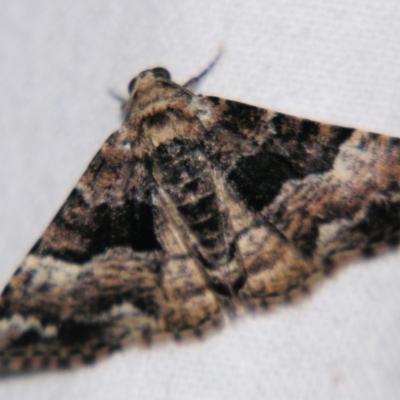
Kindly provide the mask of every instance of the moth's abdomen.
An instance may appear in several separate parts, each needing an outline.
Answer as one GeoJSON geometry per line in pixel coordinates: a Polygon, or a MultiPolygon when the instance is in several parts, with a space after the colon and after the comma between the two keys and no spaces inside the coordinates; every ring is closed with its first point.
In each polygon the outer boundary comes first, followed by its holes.
{"type": "Polygon", "coordinates": [[[180,230],[186,230],[188,234],[181,232],[183,236],[188,236],[195,239],[190,245],[198,255],[200,260],[214,284],[220,289],[220,293],[226,295],[234,294],[232,288],[241,275],[232,250],[232,240],[228,237],[226,227],[227,219],[217,192],[213,175],[213,171],[203,149],[193,141],[175,139],[158,146],[155,167],[158,176],[157,180],[173,205],[183,223],[180,230]]]}
{"type": "Polygon", "coordinates": [[[222,229],[219,216],[219,207],[215,191],[215,187],[210,168],[207,160],[203,152],[191,143],[187,141],[183,141],[173,140],[174,141],[158,146],[157,168],[161,182],[159,182],[172,202],[181,217],[198,240],[200,245],[205,247],[211,255],[213,249],[216,251],[218,242],[218,234],[222,229]]]}

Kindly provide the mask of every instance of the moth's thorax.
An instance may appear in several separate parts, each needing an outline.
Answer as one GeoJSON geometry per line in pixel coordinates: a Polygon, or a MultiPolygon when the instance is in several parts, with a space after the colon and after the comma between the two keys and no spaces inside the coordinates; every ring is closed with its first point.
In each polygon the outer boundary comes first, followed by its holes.
{"type": "Polygon", "coordinates": [[[127,103],[125,110],[126,116],[125,127],[129,133],[130,138],[140,148],[148,153],[151,148],[156,148],[160,144],[176,139],[191,139],[199,135],[200,129],[197,123],[195,102],[193,100],[196,96],[184,88],[168,80],[154,77],[150,72],[145,72],[143,77],[139,75],[131,96],[127,103]]]}

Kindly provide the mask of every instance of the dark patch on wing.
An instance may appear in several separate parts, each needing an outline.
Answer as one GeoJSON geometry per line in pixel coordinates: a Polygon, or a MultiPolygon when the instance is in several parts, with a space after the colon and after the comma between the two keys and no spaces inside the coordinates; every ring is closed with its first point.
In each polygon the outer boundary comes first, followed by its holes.
{"type": "Polygon", "coordinates": [[[70,368],[71,364],[70,363],[70,359],[66,357],[62,357],[58,359],[57,360],[57,367],[62,368],[60,369],[65,369],[70,368]]]}
{"type": "Polygon", "coordinates": [[[23,272],[23,271],[22,267],[18,267],[14,273],[13,276],[16,276],[23,272]]]}
{"type": "Polygon", "coordinates": [[[390,137],[390,145],[388,146],[400,146],[400,138],[396,137],[390,137]]]}
{"type": "Polygon", "coordinates": [[[268,152],[264,147],[260,152],[253,156],[243,157],[237,162],[236,166],[231,172],[228,177],[228,181],[233,182],[237,190],[249,208],[259,211],[272,202],[280,190],[283,183],[290,179],[302,177],[299,171],[295,170],[289,160],[281,156],[268,152]]]}
{"type": "Polygon", "coordinates": [[[314,217],[312,221],[309,228],[306,232],[302,231],[301,234],[295,232],[292,237],[292,240],[301,251],[305,257],[311,257],[316,247],[316,242],[318,238],[319,234],[319,227],[320,219],[314,217]]]}
{"type": "Polygon", "coordinates": [[[227,297],[232,297],[232,292],[229,287],[229,286],[223,283],[219,282],[211,282],[211,285],[212,289],[220,295],[227,297]]]}
{"type": "Polygon", "coordinates": [[[349,128],[336,126],[331,126],[330,130],[335,136],[331,139],[329,143],[336,147],[340,146],[341,144],[351,136],[354,131],[354,129],[353,128],[349,128]]]}
{"type": "Polygon", "coordinates": [[[242,289],[244,285],[245,284],[247,279],[246,275],[242,275],[235,281],[232,288],[233,288],[233,292],[237,295],[241,288],[242,289]]]}
{"type": "Polygon", "coordinates": [[[371,246],[376,243],[383,242],[390,246],[397,245],[399,241],[400,223],[400,203],[398,202],[391,203],[385,202],[374,202],[369,205],[366,217],[352,229],[352,236],[357,237],[357,232],[360,232],[368,238],[368,246],[371,246]]]}
{"type": "Polygon", "coordinates": [[[12,342],[11,346],[14,347],[20,347],[18,346],[25,347],[37,343],[44,340],[43,339],[42,337],[36,329],[32,328],[23,333],[20,337],[12,342]]]}
{"type": "Polygon", "coordinates": [[[219,106],[221,102],[221,98],[213,96],[207,96],[207,99],[215,106],[219,106]]]}
{"type": "Polygon", "coordinates": [[[132,304],[145,314],[151,316],[155,316],[159,315],[160,309],[160,307],[157,301],[154,297],[150,296],[146,296],[142,296],[136,297],[132,299],[132,304]]]}
{"type": "Polygon", "coordinates": [[[285,156],[292,165],[293,169],[297,170],[300,176],[304,176],[313,173],[321,173],[331,169],[334,161],[339,151],[340,145],[349,138],[355,129],[332,126],[328,126],[312,121],[276,113],[270,122],[270,128],[276,133],[267,138],[266,142],[269,151],[285,156]],[[329,136],[326,131],[324,135],[321,130],[329,131],[329,136]]]}
{"type": "MultiPolygon", "coordinates": [[[[260,118],[265,114],[265,110],[249,105],[242,103],[226,100],[226,104],[229,108],[224,112],[221,118],[218,122],[220,126],[233,134],[241,134],[245,130],[251,131],[256,129],[260,123],[260,118]]],[[[208,97],[211,101],[216,102],[212,97],[208,97]]]]}
{"type": "Polygon", "coordinates": [[[242,275],[237,279],[236,280],[232,285],[220,282],[211,282],[211,285],[212,289],[220,295],[224,296],[229,298],[233,296],[236,296],[240,290],[244,285],[245,284],[247,279],[246,275],[242,275]]]}
{"type": "Polygon", "coordinates": [[[134,199],[126,200],[122,206],[113,207],[107,204],[103,204],[94,208],[89,207],[78,190],[74,189],[64,205],[58,213],[51,224],[54,228],[52,237],[46,240],[46,234],[35,245],[29,254],[46,255],[51,255],[62,260],[77,263],[85,263],[95,255],[103,253],[106,249],[116,246],[130,246],[135,252],[158,250],[162,249],[157,240],[154,229],[153,209],[149,202],[139,202],[134,199]],[[74,242],[78,242],[78,246],[74,247],[74,243],[70,244],[70,237],[75,238],[74,242]],[[52,242],[58,242],[64,244],[56,249],[52,242]]]}
{"type": "Polygon", "coordinates": [[[6,296],[10,295],[13,291],[14,290],[12,286],[9,284],[7,284],[2,293],[1,296],[6,296]]]}
{"type": "Polygon", "coordinates": [[[99,323],[91,323],[77,322],[71,319],[61,322],[59,326],[57,338],[65,345],[83,344],[93,338],[100,338],[102,332],[104,328],[104,325],[99,323]]]}
{"type": "MultiPolygon", "coordinates": [[[[228,181],[232,181],[247,206],[256,211],[260,211],[271,203],[278,194],[283,184],[289,180],[303,178],[308,174],[325,172],[331,169],[341,144],[351,136],[353,129],[336,127],[328,127],[330,135],[326,134],[321,141],[321,124],[312,121],[300,119],[282,114],[276,114],[270,123],[270,129],[276,133],[272,135],[266,135],[264,144],[256,154],[247,156],[242,156],[228,175],[228,181]]],[[[252,118],[251,126],[257,118],[252,118]]]]}

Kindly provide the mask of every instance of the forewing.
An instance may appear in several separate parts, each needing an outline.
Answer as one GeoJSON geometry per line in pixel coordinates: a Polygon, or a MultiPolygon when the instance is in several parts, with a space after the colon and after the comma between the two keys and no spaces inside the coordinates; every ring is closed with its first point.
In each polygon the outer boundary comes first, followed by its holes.
{"type": "Polygon", "coordinates": [[[219,324],[220,309],[213,295],[207,288],[204,278],[182,244],[178,234],[174,232],[158,200],[159,189],[155,184],[145,160],[134,156],[128,141],[126,129],[124,127],[109,138],[94,159],[56,216],[16,271],[4,290],[0,299],[0,371],[30,370],[51,367],[67,367],[90,362],[130,343],[149,343],[153,338],[167,334],[201,333],[207,326],[219,324]]]}
{"type": "Polygon", "coordinates": [[[243,298],[256,298],[265,303],[288,297],[308,288],[310,281],[353,258],[373,254],[398,243],[400,235],[400,139],[353,129],[323,124],[235,102],[215,98],[205,97],[199,101],[202,112],[199,117],[207,132],[209,153],[221,176],[220,191],[225,193],[226,202],[237,237],[236,244],[247,272],[247,281],[238,295],[243,298]]]}

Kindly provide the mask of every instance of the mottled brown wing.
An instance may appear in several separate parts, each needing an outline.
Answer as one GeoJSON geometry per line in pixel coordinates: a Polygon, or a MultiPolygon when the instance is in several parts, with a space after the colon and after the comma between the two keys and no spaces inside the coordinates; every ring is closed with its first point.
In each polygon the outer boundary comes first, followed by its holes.
{"type": "Polygon", "coordinates": [[[255,300],[266,305],[276,300],[291,297],[307,288],[312,280],[353,258],[371,255],[399,243],[400,233],[400,139],[353,129],[323,124],[231,101],[210,97],[199,99],[199,117],[207,133],[209,154],[221,177],[220,192],[229,211],[236,236],[235,243],[247,273],[246,282],[238,294],[239,298],[255,300]]]}
{"type": "Polygon", "coordinates": [[[0,297],[0,370],[6,371],[72,365],[90,361],[128,343],[149,342],[154,336],[198,334],[220,323],[223,308],[232,315],[250,306],[264,305],[293,296],[307,288],[311,281],[352,257],[373,253],[398,242],[400,234],[400,140],[357,130],[326,125],[216,98],[197,96],[169,80],[169,74],[164,68],[141,72],[130,84],[131,95],[125,107],[125,124],[104,145],[48,228],[17,270],[0,297]]]}
{"type": "Polygon", "coordinates": [[[45,232],[23,261],[5,288],[0,299],[0,372],[57,367],[67,367],[90,362],[131,342],[146,343],[163,334],[180,335],[187,333],[201,333],[206,327],[218,324],[220,317],[220,308],[213,294],[209,291],[196,263],[188,254],[178,235],[171,231],[170,221],[159,203],[159,191],[144,160],[134,156],[127,139],[128,133],[124,127],[107,140],[45,232]]]}

